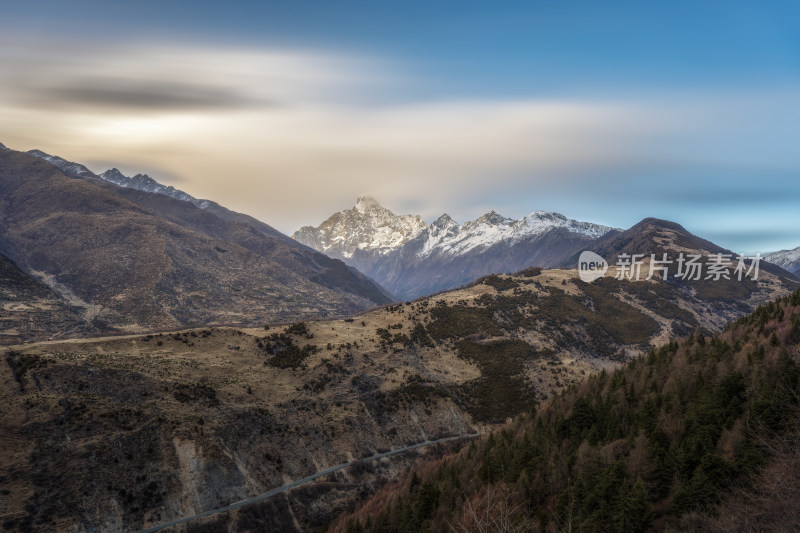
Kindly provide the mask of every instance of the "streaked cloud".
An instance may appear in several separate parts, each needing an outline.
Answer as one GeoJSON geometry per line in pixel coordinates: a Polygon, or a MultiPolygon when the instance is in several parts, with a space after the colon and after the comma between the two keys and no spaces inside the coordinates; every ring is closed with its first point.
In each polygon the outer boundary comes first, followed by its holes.
{"type": "Polygon", "coordinates": [[[95,108],[101,113],[154,110],[158,112],[268,105],[284,102],[345,98],[354,87],[377,86],[392,82],[392,76],[377,64],[366,59],[315,51],[193,45],[173,43],[129,42],[108,43],[101,46],[91,42],[57,41],[27,43],[23,47],[10,37],[0,38],[0,61],[4,74],[0,92],[6,101],[24,105],[45,105],[59,108],[63,111],[95,108]]]}
{"type": "Polygon", "coordinates": [[[647,215],[676,214],[675,205],[693,205],[694,192],[703,197],[706,209],[726,209],[726,197],[745,198],[771,178],[789,195],[799,192],[789,184],[800,168],[794,142],[800,117],[797,92],[790,88],[694,92],[690,94],[618,94],[615,98],[527,99],[408,100],[401,89],[424,83],[410,71],[365,55],[264,47],[208,47],[174,43],[117,43],[104,47],[51,43],[21,47],[0,45],[0,141],[15,149],[39,148],[79,162],[114,161],[123,168],[138,168],[164,180],[179,179],[184,190],[256,216],[288,233],[351,204],[358,193],[369,192],[397,211],[415,211],[431,218],[446,211],[461,221],[493,208],[515,217],[535,209],[555,209],[619,227],[647,215]],[[758,174],[739,173],[729,191],[720,175],[732,168],[758,168],[758,174]],[[618,213],[624,197],[629,205],[625,214],[618,213]],[[714,197],[715,186],[728,192],[714,197]]]}
{"type": "Polygon", "coordinates": [[[56,108],[65,106],[76,107],[123,109],[130,109],[134,111],[172,111],[237,108],[265,105],[269,102],[256,100],[225,87],[205,87],[190,83],[147,81],[129,81],[112,78],[81,79],[71,84],[60,84],[41,87],[27,87],[24,100],[29,104],[49,108],[56,108]]]}

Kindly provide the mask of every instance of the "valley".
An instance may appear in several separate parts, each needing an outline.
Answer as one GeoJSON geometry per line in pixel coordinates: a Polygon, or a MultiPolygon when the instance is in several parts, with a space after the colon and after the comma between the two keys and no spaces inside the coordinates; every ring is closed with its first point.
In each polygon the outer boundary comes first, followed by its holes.
{"type": "MultiPolygon", "coordinates": [[[[785,281],[767,272],[742,302],[698,298],[690,289],[655,281],[627,282],[608,278],[589,285],[579,280],[576,271],[528,269],[513,276],[490,276],[462,289],[386,307],[341,320],[304,322],[266,328],[202,328],[155,334],[43,342],[8,347],[2,369],[4,411],[0,423],[8,452],[0,473],[8,494],[0,495],[6,529],[56,531],[95,528],[113,532],[144,528],[230,504],[348,461],[425,441],[489,431],[601,371],[610,371],[672,337],[699,328],[718,330],[727,320],[741,315],[744,300],[753,305],[789,292],[785,281]]],[[[318,527],[411,465],[414,457],[398,456],[361,471],[342,470],[331,479],[297,489],[282,499],[264,501],[214,518],[219,523],[245,525],[267,512],[282,530],[305,530],[318,527]]]]}
{"type": "Polygon", "coordinates": [[[0,533],[501,533],[800,532],[800,153],[796,147],[800,121],[800,2],[370,2],[23,1],[2,4],[0,29],[0,533]]]}
{"type": "Polygon", "coordinates": [[[732,253],[670,221],[648,218],[624,231],[570,220],[555,213],[536,212],[517,222],[493,213],[459,226],[446,215],[428,227],[419,217],[396,216],[368,197],[324,224],[326,245],[311,242],[340,259],[325,256],[254,219],[139,175],[130,178],[115,169],[96,175],[82,165],[35,150],[25,154],[6,149],[0,152],[3,229],[0,286],[5,364],[0,364],[1,438],[6,453],[0,463],[0,513],[5,531],[127,531],[151,528],[197,516],[174,527],[187,531],[247,531],[254,527],[288,531],[319,531],[426,457],[434,460],[456,450],[462,437],[493,432],[535,412],[595,376],[608,374],[677,338],[720,331],[731,321],[797,288],[798,278],[766,260],[753,278],[625,277],[618,260],[641,253],[645,273],[653,256],[696,254],[707,268],[712,255],[732,253]],[[592,248],[611,264],[606,276],[591,283],[580,280],[577,253],[592,248]],[[391,292],[355,269],[356,265],[389,285],[391,292]],[[398,303],[395,295],[422,295],[398,303]]]}

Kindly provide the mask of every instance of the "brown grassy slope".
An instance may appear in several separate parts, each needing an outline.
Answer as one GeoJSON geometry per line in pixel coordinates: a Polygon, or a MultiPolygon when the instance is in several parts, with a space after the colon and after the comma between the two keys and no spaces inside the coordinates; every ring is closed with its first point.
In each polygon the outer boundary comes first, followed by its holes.
{"type": "MultiPolygon", "coordinates": [[[[174,223],[215,238],[233,242],[283,266],[314,282],[337,292],[350,293],[363,297],[376,304],[388,303],[393,299],[378,285],[344,263],[327,257],[298,243],[265,223],[250,216],[232,211],[210,200],[195,199],[183,193],[188,200],[178,200],[167,195],[150,193],[137,189],[132,180],[131,187],[120,187],[104,180],[80,164],[36,150],[32,150],[26,153],[43,159],[56,167],[69,177],[82,179],[103,187],[174,223]]],[[[152,185],[158,183],[145,175],[139,183],[152,185]]]]}
{"type": "Polygon", "coordinates": [[[0,240],[2,251],[24,270],[41,278],[73,304],[91,310],[91,316],[116,328],[161,328],[204,323],[252,323],[315,315],[347,314],[374,305],[370,299],[341,291],[336,292],[309,280],[287,268],[240,245],[207,235],[169,221],[115,193],[114,188],[82,179],[69,178],[49,164],[26,154],[5,151],[0,153],[0,240]]]}
{"type": "Polygon", "coordinates": [[[192,203],[178,200],[159,194],[153,194],[133,189],[117,187],[109,184],[107,188],[173,223],[214,238],[236,244],[313,282],[339,293],[356,295],[375,305],[388,304],[393,300],[379,285],[341,261],[335,260],[300,244],[267,225],[249,216],[231,211],[210,201],[208,208],[200,209],[192,203]]]}
{"type": "MultiPolygon", "coordinates": [[[[391,394],[405,382],[413,383],[419,356],[377,353],[356,356],[344,347],[308,354],[301,369],[279,368],[267,363],[273,358],[263,347],[263,338],[231,329],[205,329],[176,334],[26,345],[10,352],[0,366],[1,396],[0,432],[6,452],[0,464],[0,507],[4,512],[4,530],[53,531],[90,528],[127,531],[230,503],[342,462],[425,439],[473,432],[470,418],[448,398],[400,398],[391,394]]],[[[442,382],[456,384],[476,375],[475,369],[429,352],[430,375],[440,375],[442,382]]],[[[393,465],[383,465],[371,477],[396,475],[393,465]]],[[[298,345],[313,340],[301,335],[291,335],[298,345]]],[[[341,490],[352,488],[352,478],[346,478],[341,490]]]]}
{"type": "Polygon", "coordinates": [[[15,344],[25,340],[42,340],[51,335],[53,331],[60,331],[71,334],[89,334],[98,332],[98,328],[90,322],[83,319],[79,309],[70,308],[47,286],[24,273],[10,260],[0,254],[0,345],[15,344]]]}

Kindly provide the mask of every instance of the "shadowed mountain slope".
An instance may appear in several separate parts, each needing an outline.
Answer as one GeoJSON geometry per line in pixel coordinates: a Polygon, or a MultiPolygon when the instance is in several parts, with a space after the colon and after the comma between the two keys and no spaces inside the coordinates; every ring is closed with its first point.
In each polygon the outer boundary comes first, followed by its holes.
{"type": "Polygon", "coordinates": [[[350,314],[391,300],[379,286],[343,264],[292,242],[288,237],[277,237],[255,224],[226,220],[186,202],[160,195],[122,188],[92,176],[69,177],[51,164],[24,153],[0,151],[0,250],[24,272],[44,282],[73,308],[83,308],[84,320],[98,320],[116,329],[167,328],[188,324],[219,323],[253,323],[317,316],[350,314]]]}

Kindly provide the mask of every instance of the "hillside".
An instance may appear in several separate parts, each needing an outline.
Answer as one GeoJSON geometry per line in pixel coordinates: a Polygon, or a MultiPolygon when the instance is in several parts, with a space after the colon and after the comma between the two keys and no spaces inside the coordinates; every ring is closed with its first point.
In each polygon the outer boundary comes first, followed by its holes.
{"type": "Polygon", "coordinates": [[[352,293],[366,298],[376,304],[384,304],[392,301],[391,296],[381,287],[355,269],[295,241],[267,224],[248,215],[230,210],[211,200],[196,198],[171,186],[164,186],[143,173],[129,178],[114,167],[100,174],[94,174],[83,165],[52,156],[39,150],[32,150],[28,153],[49,162],[71,177],[92,180],[96,183],[104,181],[120,186],[109,188],[113,191],[173,222],[212,237],[230,240],[258,254],[276,262],[332,290],[352,293]]]}
{"type": "MultiPolygon", "coordinates": [[[[120,187],[85,173],[82,166],[67,162],[60,164],[74,175],[67,176],[50,163],[27,154],[6,150],[0,152],[0,217],[0,251],[25,274],[46,285],[59,301],[82,319],[84,331],[137,331],[204,324],[254,324],[303,318],[348,315],[392,300],[378,285],[345,264],[300,245],[252,218],[220,208],[206,209],[164,195],[120,187]]],[[[57,316],[51,320],[54,327],[28,331],[19,338],[40,339],[64,331],[57,316]]]]}
{"type": "Polygon", "coordinates": [[[96,333],[102,330],[104,326],[84,317],[80,308],[73,308],[46,285],[23,272],[8,258],[0,254],[0,309],[2,313],[0,320],[0,345],[15,344],[28,339],[59,333],[63,335],[96,333]]]}
{"type": "MultiPolygon", "coordinates": [[[[0,497],[9,531],[98,528],[125,532],[225,505],[348,460],[436,438],[490,430],[600,371],[614,369],[627,360],[696,327],[715,330],[746,307],[789,292],[776,277],[766,274],[741,300],[707,299],[658,281],[631,282],[608,279],[589,284],[579,281],[576,271],[531,269],[512,276],[490,276],[468,287],[407,303],[388,306],[350,319],[301,323],[268,329],[202,328],[173,333],[39,343],[11,347],[0,370],[3,411],[0,422],[7,455],[0,471],[10,493],[0,497]]],[[[408,466],[413,457],[405,456],[364,469],[349,470],[289,495],[289,500],[266,501],[209,522],[218,525],[231,520],[234,532],[267,523],[291,531],[319,527],[408,466]]]]}
{"type": "MultiPolygon", "coordinates": [[[[603,257],[612,265],[617,264],[621,255],[631,256],[635,254],[643,254],[644,264],[648,264],[652,254],[662,260],[663,254],[667,254],[667,259],[673,261],[671,268],[675,274],[677,267],[676,263],[679,255],[700,254],[702,264],[707,265],[711,256],[718,254],[727,254],[735,266],[738,254],[691,233],[678,223],[654,218],[646,218],[627,230],[621,231],[611,231],[595,240],[588,249],[603,257]]],[[[793,282],[799,281],[796,273],[775,262],[771,262],[768,255],[759,260],[759,270],[793,282]]],[[[575,253],[560,265],[566,268],[574,268],[578,263],[579,253],[575,253]]],[[[723,283],[728,289],[732,285],[723,283]]]]}
{"type": "Polygon", "coordinates": [[[571,220],[559,214],[537,211],[518,220],[506,218],[493,211],[460,225],[445,213],[429,226],[417,215],[396,215],[369,196],[361,196],[354,207],[334,214],[317,227],[305,226],[291,236],[298,241],[345,262],[374,279],[400,299],[411,299],[455,288],[486,274],[515,272],[531,266],[550,267],[560,264],[564,259],[612,229],[605,226],[571,220]]]}
{"type": "MultiPolygon", "coordinates": [[[[692,234],[679,224],[670,221],[653,218],[645,218],[627,230],[609,232],[597,239],[589,249],[600,255],[612,264],[616,263],[620,254],[645,254],[647,258],[653,253],[658,257],[663,253],[683,252],[708,254],[709,253],[730,252],[711,242],[692,234]]],[[[578,260],[577,254],[564,262],[563,266],[574,268],[578,260]]]]}
{"type": "Polygon", "coordinates": [[[672,341],[615,371],[601,373],[555,397],[531,414],[525,415],[450,457],[419,465],[399,481],[388,485],[353,513],[337,521],[331,531],[559,531],[732,530],[792,531],[798,527],[796,490],[800,484],[800,464],[792,445],[800,434],[800,291],[763,307],[712,336],[694,334],[679,342],[672,341]]]}
{"type": "MultiPolygon", "coordinates": [[[[237,245],[306,279],[313,283],[341,294],[363,300],[360,310],[357,306],[349,312],[359,311],[374,305],[382,305],[393,301],[391,295],[375,282],[340,260],[334,259],[296,242],[269,226],[247,215],[231,211],[213,202],[203,200],[203,207],[199,209],[192,203],[173,199],[165,195],[149,193],[130,188],[115,189],[115,193],[175,224],[210,237],[237,245]]],[[[319,318],[327,315],[322,313],[319,318]]]]}

